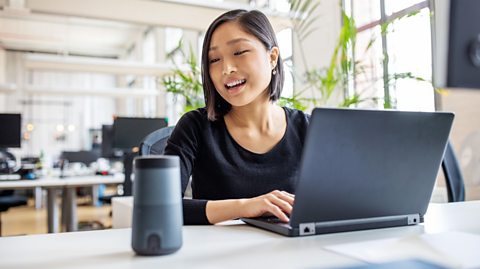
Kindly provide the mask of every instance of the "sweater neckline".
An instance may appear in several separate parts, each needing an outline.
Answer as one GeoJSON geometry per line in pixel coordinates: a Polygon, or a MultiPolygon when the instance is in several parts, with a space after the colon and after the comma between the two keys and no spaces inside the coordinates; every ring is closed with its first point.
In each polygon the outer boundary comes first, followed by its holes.
{"type": "Polygon", "coordinates": [[[286,120],[286,126],[285,131],[281,139],[268,151],[264,153],[258,153],[250,151],[250,150],[245,148],[238,143],[230,133],[226,125],[224,118],[222,116],[222,122],[224,129],[227,134],[229,138],[236,147],[250,154],[257,156],[267,156],[271,154],[276,151],[285,140],[288,132],[290,121],[287,109],[286,107],[281,107],[284,111],[286,120]]]}

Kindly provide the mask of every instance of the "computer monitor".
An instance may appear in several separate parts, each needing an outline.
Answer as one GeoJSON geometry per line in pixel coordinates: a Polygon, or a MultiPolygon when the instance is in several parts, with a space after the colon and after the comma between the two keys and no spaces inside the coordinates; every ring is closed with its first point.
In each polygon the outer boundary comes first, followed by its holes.
{"type": "Polygon", "coordinates": [[[0,116],[0,148],[21,148],[21,114],[5,114],[1,113],[0,116]]]}
{"type": "Polygon", "coordinates": [[[63,151],[61,154],[61,159],[66,160],[67,160],[71,163],[75,162],[84,163],[85,165],[89,165],[94,162],[96,162],[99,157],[98,153],[94,151],[63,151]]]}
{"type": "Polygon", "coordinates": [[[101,157],[104,158],[113,159],[122,157],[121,154],[118,150],[114,150],[113,143],[113,125],[102,125],[102,132],[101,153],[101,157]]]}
{"type": "Polygon", "coordinates": [[[141,143],[146,136],[154,131],[164,127],[168,126],[168,122],[166,118],[145,118],[123,117],[118,117],[114,119],[113,130],[113,149],[120,149],[126,152],[132,152],[135,147],[139,147],[141,143]]]}

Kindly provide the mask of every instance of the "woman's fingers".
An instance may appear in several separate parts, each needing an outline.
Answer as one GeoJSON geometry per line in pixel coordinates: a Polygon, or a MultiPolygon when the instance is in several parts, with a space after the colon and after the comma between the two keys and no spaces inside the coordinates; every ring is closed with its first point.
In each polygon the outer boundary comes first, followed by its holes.
{"type": "Polygon", "coordinates": [[[282,199],[288,202],[289,204],[293,206],[295,196],[294,195],[284,191],[281,191],[282,199]]]}
{"type": "Polygon", "coordinates": [[[284,222],[288,222],[289,220],[287,214],[290,215],[291,213],[294,200],[294,195],[287,192],[275,190],[264,196],[268,199],[269,204],[269,208],[267,209],[270,213],[274,215],[284,222]]]}
{"type": "Polygon", "coordinates": [[[293,206],[294,200],[294,195],[284,191],[280,191],[276,190],[268,194],[272,194],[276,196],[280,199],[281,199],[287,202],[291,205],[293,206]]]}
{"type": "Polygon", "coordinates": [[[282,221],[286,222],[290,221],[288,215],[292,214],[291,213],[294,200],[294,195],[287,192],[275,190],[269,193],[253,198],[244,200],[241,204],[241,211],[240,215],[244,217],[258,217],[266,214],[270,214],[275,216],[282,221]]]}
{"type": "Polygon", "coordinates": [[[284,196],[271,195],[270,198],[270,202],[277,206],[284,212],[288,214],[290,214],[292,209],[292,204],[290,204],[288,200],[284,200],[287,198],[284,196]]]}
{"type": "Polygon", "coordinates": [[[282,191],[280,192],[290,197],[294,198],[296,196],[293,194],[289,193],[285,191],[282,191]]]}
{"type": "Polygon", "coordinates": [[[282,221],[285,222],[289,222],[289,219],[287,215],[276,205],[269,201],[270,202],[268,211],[272,214],[278,218],[282,221]]]}

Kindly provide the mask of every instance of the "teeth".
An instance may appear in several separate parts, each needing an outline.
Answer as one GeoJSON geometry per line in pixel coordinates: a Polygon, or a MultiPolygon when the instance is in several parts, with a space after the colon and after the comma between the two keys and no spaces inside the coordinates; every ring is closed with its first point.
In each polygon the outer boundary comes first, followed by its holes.
{"type": "Polygon", "coordinates": [[[234,87],[240,84],[242,84],[246,82],[247,81],[243,79],[241,80],[237,80],[226,84],[227,87],[230,88],[234,87]]]}

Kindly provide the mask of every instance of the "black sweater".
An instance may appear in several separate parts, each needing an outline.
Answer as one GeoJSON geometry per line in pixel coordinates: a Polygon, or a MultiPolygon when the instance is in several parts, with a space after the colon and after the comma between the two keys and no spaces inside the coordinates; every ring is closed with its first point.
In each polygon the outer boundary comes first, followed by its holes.
{"type": "Polygon", "coordinates": [[[276,189],[294,193],[301,156],[301,152],[305,139],[309,116],[298,110],[284,108],[286,114],[287,126],[284,136],[270,151],[264,154],[257,154],[243,148],[232,138],[227,129],[223,118],[213,122],[208,120],[206,109],[202,108],[187,113],[180,119],[169,139],[165,151],[165,155],[175,155],[180,156],[182,192],[182,198],[186,189],[191,174],[192,177],[192,193],[193,199],[183,199],[183,206],[184,224],[209,224],[205,209],[208,200],[215,200],[245,198],[249,198],[265,194],[276,189]]]}

